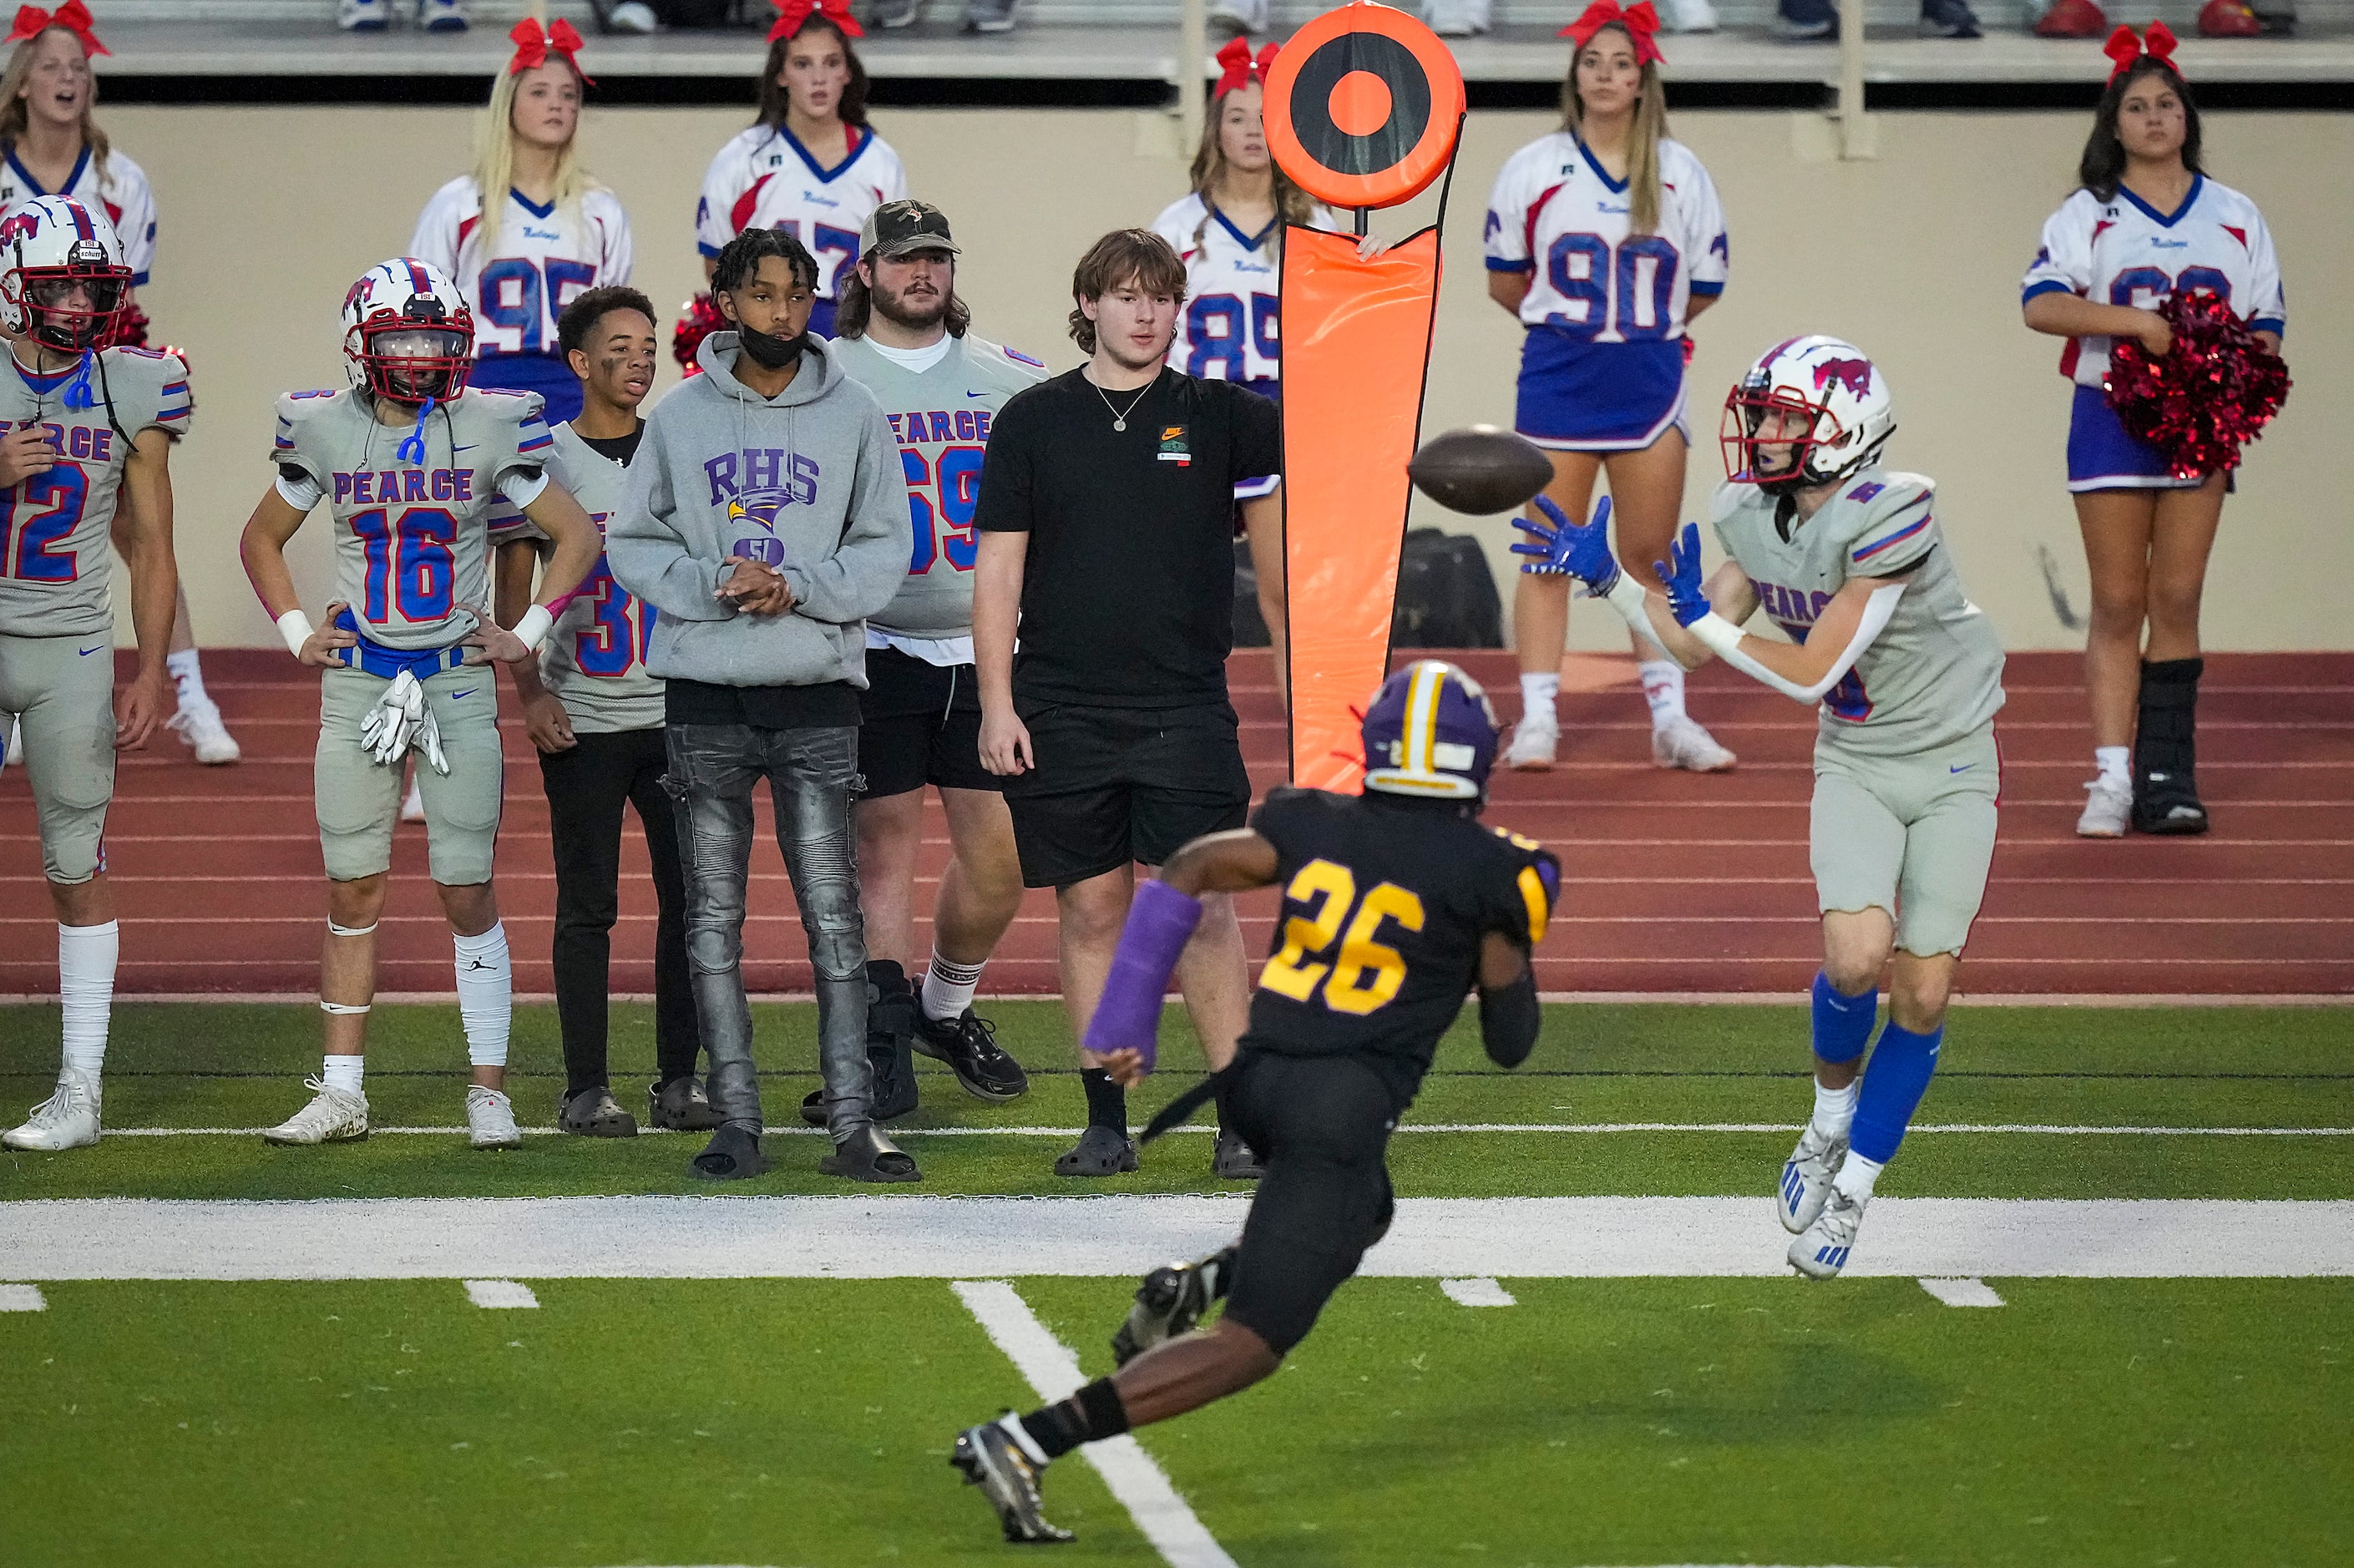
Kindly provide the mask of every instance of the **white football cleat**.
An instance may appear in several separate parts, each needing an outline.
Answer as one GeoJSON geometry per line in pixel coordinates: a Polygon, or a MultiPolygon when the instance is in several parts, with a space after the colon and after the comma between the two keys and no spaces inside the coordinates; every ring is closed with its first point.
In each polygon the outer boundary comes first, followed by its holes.
{"type": "Polygon", "coordinates": [[[1524,714],[1516,726],[1505,754],[1506,767],[1517,770],[1548,771],[1554,766],[1560,733],[1557,719],[1550,715],[1532,710],[1524,714]]]}
{"type": "Polygon", "coordinates": [[[217,705],[208,696],[182,700],[175,715],[165,723],[194,752],[196,762],[209,767],[237,763],[241,758],[241,748],[226,729],[217,705]]]}
{"type": "Polygon", "coordinates": [[[2076,825],[2077,836],[2095,838],[2123,838],[2129,831],[2133,797],[2129,789],[2122,789],[2103,779],[2096,779],[2084,786],[2088,792],[2087,803],[2076,825]]]}
{"type": "Polygon", "coordinates": [[[416,779],[412,776],[402,802],[399,816],[401,822],[422,822],[427,819],[421,794],[421,786],[416,779]]]}
{"type": "Polygon", "coordinates": [[[1790,1245],[1786,1255],[1789,1265],[1808,1278],[1825,1281],[1838,1276],[1847,1262],[1866,1206],[1832,1187],[1818,1216],[1790,1245]]]}
{"type": "Polygon", "coordinates": [[[1832,1139],[1821,1133],[1810,1121],[1783,1169],[1776,1202],[1777,1211],[1783,1228],[1795,1234],[1807,1231],[1819,1215],[1831,1190],[1832,1180],[1844,1161],[1849,1147],[1845,1138],[1832,1139]]]}
{"type": "Polygon", "coordinates": [[[0,1146],[12,1150],[58,1151],[96,1145],[101,1138],[101,1085],[97,1075],[69,1066],[61,1069],[54,1095],[32,1109],[26,1123],[0,1136],[0,1146]]]}
{"type": "Polygon", "coordinates": [[[514,1118],[511,1099],[505,1093],[479,1085],[468,1086],[466,1106],[471,1146],[480,1150],[521,1148],[522,1135],[514,1118]]]}
{"type": "Polygon", "coordinates": [[[337,1089],[314,1077],[305,1080],[305,1086],[315,1091],[313,1100],[286,1121],[262,1133],[266,1142],[281,1145],[302,1146],[363,1139],[368,1135],[367,1104],[364,1096],[337,1089]]]}
{"type": "Polygon", "coordinates": [[[1705,773],[1728,770],[1735,766],[1736,756],[1720,744],[1700,724],[1686,715],[1679,715],[1653,727],[1651,745],[1655,765],[1664,768],[1679,768],[1705,773]]]}

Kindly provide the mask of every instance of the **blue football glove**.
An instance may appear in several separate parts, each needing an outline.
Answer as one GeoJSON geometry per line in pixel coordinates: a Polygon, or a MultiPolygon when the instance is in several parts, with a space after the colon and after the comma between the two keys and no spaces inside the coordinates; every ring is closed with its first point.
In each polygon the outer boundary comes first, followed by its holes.
{"type": "Polygon", "coordinates": [[[1697,524],[1687,522],[1670,544],[1670,562],[1654,562],[1655,568],[1664,587],[1673,617],[1681,627],[1690,627],[1713,609],[1702,588],[1701,543],[1697,524]]]}
{"type": "Polygon", "coordinates": [[[1577,577],[1595,597],[1605,596],[1617,581],[1621,572],[1608,547],[1607,524],[1613,503],[1607,495],[1597,502],[1592,521],[1583,526],[1573,523],[1552,500],[1540,494],[1533,503],[1552,524],[1516,516],[1514,525],[1531,536],[1529,541],[1512,544],[1511,552],[1540,558],[1522,566],[1522,572],[1533,575],[1564,575],[1577,577]]]}

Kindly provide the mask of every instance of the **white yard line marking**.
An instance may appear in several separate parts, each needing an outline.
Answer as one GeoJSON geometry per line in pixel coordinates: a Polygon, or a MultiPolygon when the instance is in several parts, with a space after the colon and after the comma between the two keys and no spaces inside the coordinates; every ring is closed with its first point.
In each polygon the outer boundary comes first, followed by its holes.
{"type": "Polygon", "coordinates": [[[1472,1308],[1511,1307],[1517,1305],[1516,1299],[1495,1277],[1443,1278],[1439,1285],[1444,1295],[1463,1306],[1472,1308]]]}
{"type": "MultiPolygon", "coordinates": [[[[1174,1257],[1201,1256],[1234,1239],[1250,1202],[1243,1195],[959,1198],[881,1194],[836,1197],[622,1197],[270,1201],[100,1199],[0,1202],[0,1256],[19,1280],[118,1279],[260,1280],[434,1278],[962,1278],[1025,1276],[1133,1277],[1174,1257]]],[[[2354,1201],[1882,1199],[1877,1200],[1847,1275],[1908,1277],[2354,1277],[2354,1201]]],[[[1402,1199],[1390,1235],[1365,1258],[1366,1276],[1426,1278],[1787,1277],[1786,1242],[1763,1197],[1402,1199]]]]}
{"type": "MultiPolygon", "coordinates": [[[[1909,1128],[1908,1135],[1980,1134],[1984,1135],[2283,1138],[2354,1138],[2354,1128],[2158,1127],[2053,1124],[1929,1124],[1909,1128]]],[[[1652,1133],[1796,1133],[1802,1124],[1775,1122],[1480,1123],[1406,1123],[1394,1129],[1399,1134],[1564,1134],[1612,1135],[1652,1133]]],[[[936,1137],[1013,1137],[1068,1139],[1078,1138],[1082,1128],[1030,1125],[891,1128],[894,1139],[936,1137]]],[[[106,1128],[108,1138],[259,1137],[268,1128],[106,1128]]],[[[370,1136],[461,1136],[468,1131],[464,1126],[372,1126],[370,1136]]],[[[825,1129],[794,1126],[767,1128],[764,1137],[822,1137],[825,1129]]],[[[525,1137],[560,1137],[554,1128],[528,1127],[521,1129],[525,1137]]],[[[1204,1136],[1215,1132],[1214,1126],[1191,1124],[1172,1130],[1204,1136]]],[[[640,1136],[671,1136],[669,1129],[642,1128],[640,1136]]]]}
{"type": "MultiPolygon", "coordinates": [[[[1171,1484],[1165,1473],[1129,1435],[1087,1445],[1079,1451],[1133,1519],[1143,1534],[1172,1568],[1238,1568],[1171,1484]]],[[[958,1280],[952,1285],[957,1295],[1043,1401],[1052,1403],[1067,1397],[1087,1382],[1074,1354],[1044,1326],[1010,1283],[1001,1280],[958,1280]]]]}
{"type": "Polygon", "coordinates": [[[46,1309],[46,1302],[42,1293],[37,1286],[23,1284],[0,1284],[0,1312],[38,1312],[46,1309]]]}
{"type": "Polygon", "coordinates": [[[2001,1297],[1979,1278],[1922,1277],[1918,1282],[1924,1290],[1946,1306],[1959,1308],[1997,1308],[2005,1305],[2001,1297]]]}
{"type": "Polygon", "coordinates": [[[539,1305],[535,1295],[528,1286],[513,1279],[467,1279],[462,1282],[466,1295],[473,1306],[486,1309],[536,1309],[539,1305]]]}

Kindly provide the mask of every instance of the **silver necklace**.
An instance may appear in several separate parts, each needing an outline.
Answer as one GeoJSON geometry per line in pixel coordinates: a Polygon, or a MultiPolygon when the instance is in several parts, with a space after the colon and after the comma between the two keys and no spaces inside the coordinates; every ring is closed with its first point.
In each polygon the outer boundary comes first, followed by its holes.
{"type": "Polygon", "coordinates": [[[1103,387],[1091,382],[1096,387],[1108,410],[1114,414],[1113,429],[1118,432],[1124,432],[1127,428],[1127,415],[1133,412],[1145,395],[1149,394],[1157,380],[1157,374],[1154,381],[1149,382],[1140,390],[1126,410],[1122,410],[1114,406],[1103,387]]]}

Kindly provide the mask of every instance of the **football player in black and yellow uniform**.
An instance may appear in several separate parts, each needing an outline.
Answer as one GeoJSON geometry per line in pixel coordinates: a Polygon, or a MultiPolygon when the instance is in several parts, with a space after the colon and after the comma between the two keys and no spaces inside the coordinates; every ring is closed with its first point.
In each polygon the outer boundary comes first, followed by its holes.
{"type": "Polygon", "coordinates": [[[1361,796],[1294,789],[1274,789],[1243,829],[1197,838],[1168,859],[1159,881],[1140,887],[1086,1044],[1126,1084],[1152,1070],[1160,1006],[1175,962],[1201,916],[1198,894],[1283,886],[1277,938],[1233,1059],[1154,1118],[1148,1140],[1215,1096],[1226,1126],[1242,1133],[1267,1165],[1239,1243],[1209,1258],[1149,1276],[1115,1343],[1122,1366],[1055,1405],[969,1428],[957,1437],[951,1462],[984,1491],[1011,1542],[1070,1540],[1042,1517],[1038,1479],[1048,1462],[1076,1446],[1177,1415],[1249,1386],[1273,1372],[1389,1224],[1394,1208],[1384,1147],[1469,991],[1478,989],[1486,1052],[1501,1066],[1518,1066],[1535,1043],[1540,1012],[1530,958],[1559,893],[1559,862],[1536,843],[1478,821],[1497,747],[1496,718],[1479,688],[1452,664],[1426,659],[1389,677],[1373,701],[1363,726],[1368,769],[1361,796]],[[1192,1330],[1203,1309],[1222,1295],[1228,1306],[1212,1328],[1192,1330]]]}

